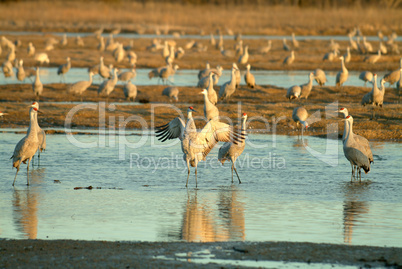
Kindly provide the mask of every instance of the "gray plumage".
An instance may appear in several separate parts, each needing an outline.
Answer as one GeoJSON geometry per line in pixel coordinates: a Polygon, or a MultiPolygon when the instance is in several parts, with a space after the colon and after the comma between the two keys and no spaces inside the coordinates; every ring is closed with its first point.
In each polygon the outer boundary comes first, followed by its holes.
{"type": "MultiPolygon", "coordinates": [[[[41,152],[46,150],[46,135],[44,130],[40,128],[38,121],[38,113],[36,113],[35,118],[38,139],[39,144],[38,147],[38,167],[40,164],[40,156],[41,152]]],[[[38,112],[39,110],[39,103],[37,102],[33,102],[32,105],[32,107],[36,108],[38,112]]]]}
{"type": "Polygon", "coordinates": [[[307,120],[308,114],[307,110],[303,107],[297,107],[293,110],[292,117],[293,121],[296,122],[296,128],[298,129],[300,128],[301,135],[303,136],[303,130],[304,128],[308,128],[309,126],[306,120],[307,120]]]}
{"type": "Polygon", "coordinates": [[[231,58],[235,56],[235,52],[231,50],[226,50],[222,47],[224,46],[220,46],[220,51],[222,56],[231,58]]]}
{"type": "Polygon", "coordinates": [[[235,73],[236,83],[236,88],[238,88],[240,84],[241,80],[241,74],[240,70],[235,62],[234,64],[233,62],[232,67],[236,68],[235,69],[235,73]]]}
{"type": "Polygon", "coordinates": [[[373,73],[369,71],[364,71],[360,73],[359,78],[360,80],[364,81],[364,87],[366,87],[366,84],[367,82],[372,83],[373,77],[373,73]]]}
{"type": "Polygon", "coordinates": [[[247,70],[245,75],[244,76],[245,81],[248,87],[254,88],[256,84],[255,83],[255,79],[254,75],[250,72],[250,68],[251,68],[250,64],[247,64],[247,70]]]}
{"type": "Polygon", "coordinates": [[[137,89],[136,85],[132,84],[131,80],[127,80],[129,81],[124,85],[123,90],[124,94],[126,98],[126,99],[134,101],[137,95],[137,89]]]}
{"type": "Polygon", "coordinates": [[[209,121],[201,131],[197,131],[194,121],[192,117],[192,112],[196,111],[190,106],[187,111],[187,123],[185,124],[183,120],[178,117],[169,122],[169,123],[162,126],[156,127],[156,137],[163,142],[169,139],[179,138],[181,141],[181,146],[183,154],[183,159],[187,162],[188,174],[186,184],[186,188],[188,185],[188,181],[190,173],[190,165],[195,168],[195,172],[196,188],[197,186],[197,168],[198,162],[206,159],[206,157],[215,145],[219,142],[227,142],[231,141],[235,143],[241,142],[245,139],[241,135],[234,133],[232,129],[228,124],[217,121],[209,121]]]}
{"type": "Polygon", "coordinates": [[[40,82],[39,71],[39,67],[37,67],[36,70],[36,75],[33,85],[32,83],[33,91],[36,97],[38,97],[42,94],[43,90],[43,85],[41,81],[40,82]]]}
{"type": "Polygon", "coordinates": [[[314,73],[314,77],[317,83],[321,86],[323,86],[326,82],[327,81],[325,73],[323,70],[318,68],[319,69],[317,69],[312,73],[314,73]]]}
{"type": "Polygon", "coordinates": [[[381,88],[377,88],[377,74],[374,74],[374,80],[372,90],[368,93],[363,96],[361,103],[364,106],[371,104],[373,107],[372,114],[372,118],[375,118],[375,112],[374,110],[376,106],[378,106],[382,108],[385,91],[385,80],[381,78],[381,88]]]}
{"type": "Polygon", "coordinates": [[[174,65],[173,68],[171,64],[160,70],[159,76],[162,80],[164,84],[166,84],[171,81],[169,81],[169,77],[174,75],[175,73],[179,68],[179,66],[178,65],[174,65]]]}
{"type": "Polygon", "coordinates": [[[118,80],[117,75],[118,68],[114,68],[114,72],[113,78],[110,79],[105,81],[101,84],[99,86],[98,90],[98,94],[101,96],[109,96],[112,91],[113,93],[113,91],[118,80]]]}
{"type": "Polygon", "coordinates": [[[289,87],[287,90],[286,98],[290,100],[294,99],[298,99],[300,97],[301,91],[301,87],[299,85],[296,85],[289,87]]]}
{"type": "Polygon", "coordinates": [[[104,57],[102,56],[101,55],[100,60],[99,68],[98,72],[101,77],[105,79],[109,79],[111,76],[110,72],[110,68],[104,65],[104,57]]]}
{"type": "Polygon", "coordinates": [[[217,107],[213,104],[211,102],[208,97],[208,91],[205,89],[203,89],[201,93],[202,94],[204,95],[204,116],[208,121],[211,120],[219,120],[219,111],[217,107]]]}
{"type": "Polygon", "coordinates": [[[286,40],[284,37],[283,42],[283,49],[286,51],[290,51],[291,50],[289,46],[287,45],[286,40]]]}
{"type": "MultiPolygon", "coordinates": [[[[220,161],[224,166],[224,162],[227,160],[232,162],[231,173],[232,171],[232,184],[233,182],[233,171],[234,169],[238,178],[239,184],[241,184],[241,181],[236,169],[235,164],[237,158],[241,155],[245,148],[245,140],[242,141],[242,142],[235,144],[231,142],[225,142],[219,150],[218,155],[218,161],[220,161]]],[[[241,134],[242,136],[246,136],[246,128],[247,114],[243,113],[242,117],[241,128],[241,134]]]]}
{"type": "Polygon", "coordinates": [[[348,71],[345,65],[344,61],[344,57],[342,56],[338,57],[341,59],[341,64],[342,70],[337,73],[336,78],[336,86],[339,87],[341,86],[347,81],[348,77],[348,71]]]}
{"type": "Polygon", "coordinates": [[[2,66],[2,70],[4,74],[5,77],[13,77],[14,75],[13,67],[12,63],[8,60],[5,60],[5,62],[3,62],[2,66]]]}
{"type": "Polygon", "coordinates": [[[71,62],[70,57],[67,57],[67,63],[64,64],[59,66],[57,73],[57,75],[61,75],[61,82],[63,78],[65,80],[64,74],[65,74],[70,70],[71,66],[71,62]]]}
{"type": "Polygon", "coordinates": [[[351,59],[350,47],[347,47],[347,49],[344,55],[343,55],[345,62],[345,63],[349,63],[351,59]]]}
{"type": "Polygon", "coordinates": [[[308,83],[300,85],[301,90],[300,97],[300,98],[304,98],[307,99],[311,92],[313,84],[314,77],[314,73],[312,71],[309,75],[309,79],[308,83]]]}
{"type": "Polygon", "coordinates": [[[216,92],[213,87],[214,85],[214,81],[213,77],[218,74],[211,72],[210,72],[208,77],[204,78],[201,79],[198,84],[198,87],[205,88],[207,88],[208,93],[208,97],[211,103],[214,105],[217,103],[218,99],[216,92]],[[201,87],[201,86],[205,86],[206,87],[201,87]]]}
{"type": "Polygon", "coordinates": [[[28,56],[34,56],[35,54],[35,48],[32,43],[33,42],[29,42],[28,44],[27,51],[28,56]]]}
{"type": "Polygon", "coordinates": [[[121,73],[118,75],[118,79],[119,81],[123,81],[126,82],[135,78],[136,76],[136,71],[134,67],[132,69],[121,73]]]}
{"type": "Polygon", "coordinates": [[[177,103],[178,99],[179,89],[176,87],[167,87],[162,91],[162,95],[165,96],[169,97],[169,99],[173,98],[177,103]]]}
{"type": "Polygon", "coordinates": [[[27,171],[27,185],[29,185],[29,165],[39,146],[38,133],[37,125],[36,120],[37,109],[31,106],[30,111],[30,121],[28,130],[26,136],[19,141],[15,147],[13,154],[11,158],[13,163],[13,167],[17,169],[15,177],[12,185],[14,186],[21,163],[26,163],[28,160],[27,171]]]}
{"type": "MultiPolygon", "coordinates": [[[[365,137],[355,134],[353,134],[356,141],[358,143],[362,146],[363,150],[363,152],[368,158],[370,163],[373,163],[374,161],[372,152],[370,146],[369,142],[365,137]]],[[[337,111],[338,112],[343,114],[345,119],[349,114],[347,109],[346,108],[342,108],[337,111]]],[[[345,124],[344,133],[343,131],[342,141],[345,141],[347,135],[348,129],[346,125],[345,124]]],[[[352,175],[354,175],[355,166],[351,163],[352,167],[352,175]]]]}
{"type": "Polygon", "coordinates": [[[236,69],[235,67],[232,67],[231,76],[231,80],[227,82],[226,82],[222,85],[221,85],[219,93],[219,100],[225,100],[229,99],[231,95],[235,92],[236,88],[236,77],[235,73],[236,69]]]}
{"type": "MultiPolygon", "coordinates": [[[[400,77],[400,73],[399,69],[398,69],[384,75],[384,80],[390,84],[388,85],[392,85],[398,81],[399,81],[400,77]]],[[[400,67],[398,68],[402,68],[402,58],[400,58],[400,67]]]]}
{"type": "Polygon", "coordinates": [[[68,93],[73,94],[81,95],[92,85],[93,79],[93,73],[91,72],[89,72],[89,81],[80,81],[70,85],[67,89],[68,93]]]}
{"type": "Polygon", "coordinates": [[[295,58],[294,52],[292,49],[291,53],[292,54],[288,56],[284,59],[283,64],[287,65],[291,65],[294,62],[295,58]]]}
{"type": "Polygon", "coordinates": [[[211,68],[210,67],[209,61],[208,63],[207,61],[205,69],[199,71],[198,76],[198,78],[199,80],[203,78],[204,77],[208,76],[209,73],[211,68]]]}
{"type": "Polygon", "coordinates": [[[45,63],[49,64],[50,62],[49,58],[47,54],[48,53],[41,52],[43,53],[39,53],[35,54],[34,58],[36,62],[40,64],[41,66],[44,62],[45,63]]]}
{"type": "MultiPolygon", "coordinates": [[[[366,174],[370,171],[370,162],[368,156],[365,155],[364,151],[364,147],[355,140],[353,132],[353,117],[349,115],[346,117],[345,122],[346,135],[345,139],[343,143],[343,148],[344,154],[346,158],[350,163],[358,168],[360,177],[361,179],[361,172],[360,170],[362,167],[366,174]]],[[[353,174],[353,167],[352,169],[352,176],[353,174]]]]}
{"type": "Polygon", "coordinates": [[[24,81],[26,77],[25,71],[23,65],[23,61],[21,58],[18,63],[18,65],[16,75],[18,80],[20,81],[24,81]]]}
{"type": "Polygon", "coordinates": [[[248,49],[248,45],[246,45],[244,49],[244,50],[243,54],[239,57],[238,62],[238,63],[242,64],[246,64],[248,62],[249,56],[248,49]]]}
{"type": "Polygon", "coordinates": [[[334,51],[329,52],[324,55],[322,60],[325,61],[327,61],[332,62],[338,55],[338,51],[336,50],[334,51]]]}
{"type": "Polygon", "coordinates": [[[367,56],[365,57],[364,62],[372,63],[373,64],[377,62],[381,57],[381,50],[378,50],[378,53],[374,55],[367,56]]]}

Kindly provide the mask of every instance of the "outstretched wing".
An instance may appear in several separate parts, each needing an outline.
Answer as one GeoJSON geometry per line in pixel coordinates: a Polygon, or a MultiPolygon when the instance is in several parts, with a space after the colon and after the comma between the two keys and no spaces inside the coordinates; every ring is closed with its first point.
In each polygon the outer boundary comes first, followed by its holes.
{"type": "Polygon", "coordinates": [[[164,125],[156,127],[156,136],[160,141],[164,142],[169,139],[173,139],[178,138],[182,140],[185,127],[185,123],[184,122],[180,117],[176,117],[168,123],[164,125]]]}
{"type": "Polygon", "coordinates": [[[207,155],[218,142],[232,142],[235,144],[242,143],[245,139],[245,134],[241,133],[235,132],[231,126],[225,123],[213,120],[210,120],[206,125],[201,131],[198,136],[198,142],[204,145],[203,153],[204,157],[207,155]]]}

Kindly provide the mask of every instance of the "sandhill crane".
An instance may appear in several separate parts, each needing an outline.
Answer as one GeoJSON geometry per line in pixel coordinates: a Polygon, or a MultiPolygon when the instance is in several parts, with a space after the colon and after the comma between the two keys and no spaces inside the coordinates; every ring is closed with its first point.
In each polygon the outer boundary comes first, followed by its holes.
{"type": "Polygon", "coordinates": [[[248,87],[254,88],[256,84],[255,83],[255,79],[254,75],[250,72],[250,68],[251,68],[250,64],[247,64],[246,68],[247,68],[246,74],[244,76],[245,81],[248,87]]]}
{"type": "MultiPolygon", "coordinates": [[[[46,150],[46,134],[44,130],[39,127],[38,121],[37,112],[35,117],[36,117],[35,121],[37,126],[37,133],[39,145],[38,148],[38,166],[40,166],[40,154],[41,152],[46,150]]],[[[39,112],[39,103],[35,101],[35,102],[32,103],[32,107],[36,108],[39,112]]],[[[34,160],[34,157],[33,158],[34,160]]]]}
{"type": "Polygon", "coordinates": [[[7,60],[4,62],[3,62],[2,66],[2,70],[4,74],[5,77],[13,77],[14,75],[13,66],[11,62],[7,60]]]}
{"type": "Polygon", "coordinates": [[[339,51],[340,47],[339,43],[335,42],[333,38],[332,40],[331,38],[329,47],[331,51],[339,51]]]}
{"type": "Polygon", "coordinates": [[[373,64],[377,62],[381,57],[381,50],[378,50],[377,54],[368,56],[365,57],[364,62],[372,63],[373,64]]]}
{"type": "Polygon", "coordinates": [[[219,93],[219,100],[228,100],[233,93],[235,92],[236,88],[236,77],[235,73],[236,71],[236,67],[234,66],[232,66],[231,75],[231,80],[221,85],[219,93]]]}
{"type": "Polygon", "coordinates": [[[293,63],[295,59],[295,55],[293,49],[291,52],[291,55],[288,56],[284,59],[283,64],[287,65],[291,65],[293,63]]]}
{"type": "Polygon", "coordinates": [[[97,46],[97,50],[101,52],[103,52],[105,50],[105,46],[104,37],[100,36],[98,45],[97,46]]]}
{"type": "Polygon", "coordinates": [[[132,84],[131,80],[127,80],[129,81],[124,85],[123,90],[125,96],[127,100],[131,100],[134,101],[137,95],[137,89],[136,85],[132,84]]]}
{"type": "Polygon", "coordinates": [[[18,80],[20,81],[24,81],[26,77],[25,71],[23,65],[23,61],[21,58],[18,63],[18,65],[16,75],[18,80]]]}
{"type": "Polygon", "coordinates": [[[175,59],[175,49],[172,45],[170,48],[170,51],[167,57],[165,57],[165,61],[167,64],[172,63],[173,63],[173,62],[175,59]]]}
{"type": "Polygon", "coordinates": [[[5,116],[3,115],[8,115],[8,113],[5,113],[0,111],[0,117],[5,116]]]}
{"type": "Polygon", "coordinates": [[[76,36],[75,40],[75,44],[80,47],[84,47],[84,45],[85,45],[83,40],[80,36],[76,36]]]}
{"type": "Polygon", "coordinates": [[[102,34],[104,30],[104,27],[102,27],[98,29],[93,32],[93,34],[96,35],[94,36],[98,38],[101,37],[102,34]]]}
{"type": "Polygon", "coordinates": [[[71,62],[70,57],[66,57],[67,63],[64,64],[59,66],[57,73],[57,75],[61,75],[61,83],[64,78],[64,82],[65,80],[64,74],[65,74],[70,70],[71,66],[71,62]]]}
{"type": "MultiPolygon", "coordinates": [[[[236,169],[235,164],[237,158],[241,155],[245,148],[245,141],[243,141],[236,144],[235,144],[231,142],[225,142],[221,147],[219,150],[218,155],[218,159],[222,164],[223,165],[226,160],[230,160],[232,163],[231,171],[232,173],[232,184],[233,182],[233,170],[235,171],[238,178],[239,184],[241,184],[241,181],[236,169]]],[[[244,137],[246,134],[246,128],[247,114],[243,113],[241,120],[242,120],[241,125],[241,133],[244,137]]]]}
{"type": "Polygon", "coordinates": [[[299,85],[296,85],[289,87],[287,90],[286,98],[290,100],[294,99],[298,99],[300,97],[301,91],[301,87],[299,85]]]}
{"type": "Polygon", "coordinates": [[[211,68],[209,62],[206,62],[206,66],[205,69],[199,71],[198,76],[199,81],[201,79],[204,77],[208,76],[209,73],[211,68]]]}
{"type": "MultiPolygon", "coordinates": [[[[308,114],[307,110],[303,107],[297,107],[293,110],[292,117],[293,121],[297,122],[296,123],[296,128],[298,129],[300,128],[301,135],[303,138],[303,128],[308,128],[309,126],[306,120],[308,116],[308,114]]],[[[299,136],[299,133],[298,134],[299,136]]]]}
{"type": "Polygon", "coordinates": [[[266,42],[268,43],[267,46],[262,46],[264,47],[259,48],[259,53],[264,54],[268,53],[271,50],[272,46],[272,42],[273,41],[269,40],[266,42]]]}
{"type": "Polygon", "coordinates": [[[135,66],[137,62],[137,60],[138,58],[136,53],[132,51],[128,51],[130,52],[127,52],[127,56],[129,64],[133,66],[135,66]]]}
{"type": "Polygon", "coordinates": [[[380,50],[382,54],[387,54],[388,52],[387,48],[381,41],[379,44],[379,50],[380,50]]]}
{"type": "Polygon", "coordinates": [[[359,78],[360,80],[364,81],[364,87],[366,87],[366,84],[367,82],[372,83],[373,77],[373,73],[369,71],[364,71],[360,73],[359,78]]]}
{"type": "Polygon", "coordinates": [[[238,62],[238,63],[242,64],[246,64],[248,62],[249,56],[248,49],[248,45],[246,45],[244,49],[244,53],[239,57],[238,62]]]}
{"type": "Polygon", "coordinates": [[[174,56],[175,59],[179,59],[183,58],[183,57],[185,54],[185,52],[183,48],[181,47],[179,47],[175,53],[174,56]]]}
{"type": "Polygon", "coordinates": [[[313,72],[314,76],[315,79],[317,83],[321,86],[323,86],[326,82],[326,77],[325,72],[321,69],[317,68],[319,69],[317,69],[313,72]]]}
{"type": "Polygon", "coordinates": [[[40,53],[35,54],[34,59],[35,61],[41,65],[44,63],[45,63],[49,64],[50,62],[49,58],[47,54],[47,53],[42,52],[40,53]]]}
{"type": "Polygon", "coordinates": [[[292,40],[293,48],[298,48],[299,46],[299,42],[296,40],[295,35],[296,34],[292,33],[292,40]]]}
{"type": "Polygon", "coordinates": [[[336,87],[340,87],[341,86],[347,81],[348,77],[348,71],[345,65],[344,61],[344,57],[342,56],[340,56],[341,62],[342,70],[337,73],[336,78],[336,87]]]}
{"type": "Polygon", "coordinates": [[[67,37],[66,33],[65,35],[64,33],[63,36],[60,42],[60,45],[64,47],[66,46],[68,42],[67,37]]]}
{"type": "Polygon", "coordinates": [[[171,64],[163,68],[162,68],[159,74],[159,76],[162,80],[164,84],[167,84],[169,81],[172,85],[173,84],[169,79],[169,77],[174,75],[175,73],[179,68],[179,66],[178,65],[174,65],[173,68],[171,64]]]}
{"type": "Polygon", "coordinates": [[[351,35],[347,35],[349,36],[349,45],[352,49],[353,50],[357,51],[358,50],[358,46],[356,42],[356,41],[353,40],[351,35]]]}
{"type": "Polygon", "coordinates": [[[126,54],[125,49],[124,51],[123,45],[124,44],[120,43],[116,46],[118,47],[115,49],[113,54],[114,56],[115,61],[119,63],[120,62],[125,58],[126,54]]]}
{"type": "Polygon", "coordinates": [[[313,84],[314,77],[314,73],[312,71],[309,75],[309,79],[308,83],[307,83],[300,85],[301,90],[300,99],[303,98],[307,99],[311,92],[313,84]]]}
{"type": "Polygon", "coordinates": [[[337,56],[339,52],[336,50],[329,52],[324,55],[322,60],[325,61],[327,61],[332,62],[337,56]]]}
{"type": "MultiPolygon", "coordinates": [[[[353,134],[356,141],[358,143],[362,145],[364,150],[365,155],[368,156],[369,162],[372,163],[374,162],[372,153],[369,142],[365,137],[355,134],[353,134]]],[[[347,109],[343,107],[336,111],[343,114],[345,119],[349,114],[347,109]]],[[[346,123],[345,121],[345,126],[342,138],[343,143],[344,142],[346,138],[348,130],[346,123]]],[[[352,171],[352,176],[354,176],[355,168],[358,168],[354,166],[352,162],[351,161],[352,171]]]]}
{"type": "Polygon", "coordinates": [[[34,56],[35,54],[35,48],[32,43],[33,42],[29,42],[28,44],[27,51],[28,56],[34,56]]]}
{"type": "Polygon", "coordinates": [[[241,80],[241,74],[240,70],[237,65],[238,64],[234,63],[232,65],[235,69],[236,86],[236,88],[238,88],[240,84],[241,80]]]}
{"type": "Polygon", "coordinates": [[[210,43],[212,46],[216,46],[216,41],[212,33],[210,33],[210,43]]]}
{"type": "Polygon", "coordinates": [[[110,78],[111,74],[110,73],[110,68],[104,65],[104,58],[102,55],[100,58],[99,71],[98,69],[99,74],[102,78],[106,79],[110,78]]]}
{"type": "Polygon", "coordinates": [[[370,170],[370,162],[368,156],[364,153],[365,151],[364,146],[356,142],[353,132],[353,118],[350,114],[344,119],[345,123],[345,129],[347,130],[345,139],[343,143],[343,148],[344,154],[347,159],[352,165],[352,178],[354,173],[353,170],[353,165],[357,167],[359,175],[361,181],[361,167],[367,174],[370,170]]]}
{"type": "Polygon", "coordinates": [[[220,51],[222,56],[226,57],[230,57],[231,58],[235,56],[234,52],[231,50],[225,50],[223,46],[220,46],[220,51]]]}
{"type": "Polygon", "coordinates": [[[236,43],[235,48],[236,55],[243,55],[244,50],[243,47],[243,40],[240,40],[236,43]]]}
{"type": "Polygon", "coordinates": [[[244,138],[241,134],[237,134],[228,124],[217,121],[209,121],[199,133],[197,130],[191,113],[195,111],[192,106],[187,109],[187,121],[186,125],[180,117],[177,117],[168,123],[162,126],[156,127],[156,137],[163,142],[169,139],[179,138],[181,141],[183,157],[187,164],[188,172],[186,187],[188,186],[188,181],[190,173],[190,165],[195,168],[195,173],[196,187],[198,186],[197,181],[197,170],[198,162],[206,159],[207,155],[218,142],[227,142],[231,141],[235,143],[243,142],[244,138]]]}
{"type": "Polygon", "coordinates": [[[210,75],[212,75],[213,81],[212,86],[217,84],[221,75],[222,75],[223,68],[222,67],[218,65],[216,69],[212,69],[210,68],[200,71],[199,76],[201,76],[197,84],[197,87],[204,88],[210,87],[209,86],[210,81],[209,79],[210,75]]]}
{"type": "Polygon", "coordinates": [[[287,45],[286,40],[287,39],[283,38],[283,49],[286,51],[291,51],[290,47],[287,45]]]}
{"type": "Polygon", "coordinates": [[[363,45],[365,52],[370,53],[374,50],[373,49],[372,45],[368,42],[367,43],[366,38],[367,37],[363,36],[363,45]]]}
{"type": "Polygon", "coordinates": [[[118,80],[117,75],[118,68],[114,68],[113,74],[113,78],[110,79],[105,81],[101,84],[99,86],[98,91],[98,95],[108,97],[112,91],[113,91],[118,80]]]}
{"type": "Polygon", "coordinates": [[[213,87],[214,85],[214,81],[213,77],[216,75],[218,75],[213,71],[211,71],[208,77],[205,77],[200,80],[197,85],[197,87],[203,88],[207,88],[208,93],[208,97],[211,102],[211,103],[215,105],[217,102],[217,96],[216,92],[213,87]]]}
{"type": "Polygon", "coordinates": [[[39,96],[42,94],[43,90],[43,85],[41,81],[40,82],[39,71],[39,67],[36,67],[36,76],[33,84],[32,85],[33,91],[37,99],[38,98],[39,100],[39,96]]]}
{"type": "Polygon", "coordinates": [[[118,42],[115,42],[113,36],[113,34],[109,34],[109,37],[106,42],[105,46],[105,50],[108,51],[114,51],[116,48],[118,44],[118,42]]]}
{"type": "Polygon", "coordinates": [[[219,111],[217,107],[213,104],[211,102],[208,97],[208,91],[205,89],[203,89],[201,93],[202,94],[204,95],[204,116],[208,121],[211,120],[219,120],[219,111]]]}
{"type": "Polygon", "coordinates": [[[168,43],[167,41],[164,41],[164,46],[161,53],[162,53],[162,58],[164,59],[169,56],[170,52],[169,48],[168,43]]]}
{"type": "Polygon", "coordinates": [[[89,72],[89,81],[80,81],[70,85],[67,89],[68,93],[73,94],[77,94],[81,96],[82,99],[82,95],[84,91],[85,92],[92,84],[93,80],[93,73],[91,72],[89,72]]]}
{"type": "Polygon", "coordinates": [[[350,47],[347,47],[347,49],[344,55],[343,55],[345,62],[345,63],[349,63],[351,59],[350,47]]]}
{"type": "Polygon", "coordinates": [[[27,185],[29,185],[29,165],[39,146],[38,133],[38,127],[36,121],[36,115],[39,110],[35,107],[31,106],[30,111],[30,121],[26,136],[19,141],[15,147],[14,152],[11,158],[13,161],[13,166],[17,169],[15,177],[12,185],[14,186],[21,163],[25,163],[28,159],[27,172],[27,185]]]}
{"type": "Polygon", "coordinates": [[[169,86],[171,87],[167,87],[162,91],[162,95],[169,97],[169,99],[173,98],[177,103],[178,99],[179,89],[177,87],[173,87],[169,86]]]}
{"type": "MultiPolygon", "coordinates": [[[[398,81],[399,81],[400,77],[400,74],[399,69],[393,71],[389,73],[388,73],[383,77],[385,81],[389,83],[389,85],[392,85],[398,81]]],[[[400,58],[400,66],[399,68],[402,68],[402,58],[400,58]]]]}
{"type": "Polygon", "coordinates": [[[365,106],[369,104],[373,105],[372,116],[373,120],[375,117],[375,107],[379,106],[380,107],[382,108],[385,91],[385,80],[381,79],[381,86],[380,90],[377,86],[377,74],[374,74],[374,80],[372,90],[368,93],[363,96],[361,103],[364,107],[365,106]]]}
{"type": "Polygon", "coordinates": [[[398,101],[399,101],[402,89],[402,68],[401,66],[400,73],[400,78],[398,82],[396,84],[396,92],[398,96],[398,101]]]}
{"type": "Polygon", "coordinates": [[[159,67],[151,70],[148,74],[149,79],[151,79],[155,77],[159,78],[158,79],[158,83],[160,78],[160,73],[162,69],[166,68],[168,66],[161,66],[163,67],[159,67]]]}
{"type": "Polygon", "coordinates": [[[118,80],[120,81],[122,81],[126,82],[135,78],[136,76],[136,71],[133,65],[132,69],[121,73],[118,76],[118,80]]]}
{"type": "Polygon", "coordinates": [[[221,46],[223,49],[223,39],[222,34],[219,34],[219,39],[217,43],[216,41],[216,46],[215,44],[216,49],[221,49],[221,46]]]}

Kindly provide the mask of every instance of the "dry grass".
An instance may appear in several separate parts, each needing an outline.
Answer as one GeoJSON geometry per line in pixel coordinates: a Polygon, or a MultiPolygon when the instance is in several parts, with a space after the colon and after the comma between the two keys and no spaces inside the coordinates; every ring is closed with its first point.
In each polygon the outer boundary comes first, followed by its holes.
{"type": "Polygon", "coordinates": [[[107,28],[112,28],[119,24],[126,31],[144,31],[153,32],[157,28],[164,30],[184,30],[188,32],[198,33],[200,29],[208,33],[219,28],[223,30],[228,29],[245,34],[288,34],[292,32],[299,34],[345,34],[348,30],[358,25],[365,34],[374,34],[379,30],[389,33],[393,31],[401,32],[401,24],[400,9],[380,9],[371,7],[366,9],[354,8],[325,9],[311,8],[300,9],[296,7],[270,6],[227,6],[203,5],[197,6],[166,3],[148,3],[144,5],[138,3],[119,1],[113,4],[108,4],[104,2],[68,1],[59,1],[55,2],[45,1],[31,2],[20,1],[0,5],[2,12],[0,23],[1,28],[13,28],[17,30],[25,30],[29,29],[86,31],[103,25],[107,28]]]}

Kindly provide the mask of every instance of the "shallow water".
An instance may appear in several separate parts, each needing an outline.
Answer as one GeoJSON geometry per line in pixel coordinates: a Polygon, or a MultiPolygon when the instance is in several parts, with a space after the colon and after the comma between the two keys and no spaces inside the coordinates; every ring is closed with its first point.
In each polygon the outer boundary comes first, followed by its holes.
{"type": "Polygon", "coordinates": [[[11,185],[15,174],[10,160],[14,147],[25,134],[15,134],[11,129],[4,129],[0,136],[0,238],[17,238],[154,241],[286,241],[340,243],[357,245],[388,246],[402,247],[402,184],[400,176],[401,144],[382,142],[372,143],[375,162],[370,173],[363,176],[362,183],[350,183],[350,166],[344,157],[340,141],[305,136],[304,145],[297,137],[249,134],[246,149],[236,163],[243,184],[238,184],[236,174],[232,185],[229,162],[222,167],[217,161],[218,146],[211,152],[206,161],[199,164],[198,173],[198,189],[195,188],[194,173],[192,168],[188,188],[184,188],[187,174],[179,143],[162,143],[146,133],[127,131],[136,135],[120,135],[47,135],[47,150],[41,156],[41,165],[30,170],[31,186],[26,186],[26,165],[22,165],[14,189],[11,185]],[[316,157],[310,152],[324,153],[328,142],[327,156],[316,157]],[[93,186],[93,190],[73,188],[93,186]]]}
{"type": "MultiPolygon", "coordinates": [[[[307,83],[309,79],[309,73],[312,71],[277,71],[255,70],[251,72],[255,75],[256,85],[274,85],[278,87],[282,87],[287,88],[291,86],[307,83]]],[[[179,69],[174,76],[169,79],[177,86],[196,86],[198,82],[198,74],[199,70],[181,70],[179,69]]],[[[151,69],[136,69],[137,74],[133,82],[136,86],[158,85],[162,85],[162,81],[156,78],[150,79],[148,78],[148,74],[151,69]]],[[[89,80],[87,68],[71,68],[69,72],[65,75],[65,83],[73,83],[84,80],[89,80]]],[[[57,75],[57,68],[40,68],[40,76],[41,82],[45,84],[54,83],[60,83],[60,76],[57,75]]],[[[349,77],[344,86],[364,86],[364,82],[358,78],[360,73],[357,71],[349,71],[349,77]]],[[[5,78],[2,73],[0,76],[0,85],[13,84],[18,84],[23,82],[18,81],[16,77],[12,78],[5,78]]],[[[335,78],[338,71],[326,71],[327,83],[326,85],[335,86],[335,78]]],[[[224,70],[222,75],[217,85],[219,86],[230,80],[231,75],[230,70],[224,70]]],[[[95,75],[94,78],[93,84],[98,85],[103,81],[99,75],[95,75]]],[[[244,75],[245,72],[242,72],[241,80],[241,84],[245,86],[244,75]]],[[[378,78],[382,78],[386,72],[378,72],[378,78]]],[[[27,78],[24,83],[31,83],[31,81],[27,78]]],[[[122,85],[125,83],[119,81],[118,84],[122,85]]],[[[314,80],[313,85],[318,85],[314,80]]],[[[371,88],[371,83],[366,85],[371,88]]]]}

